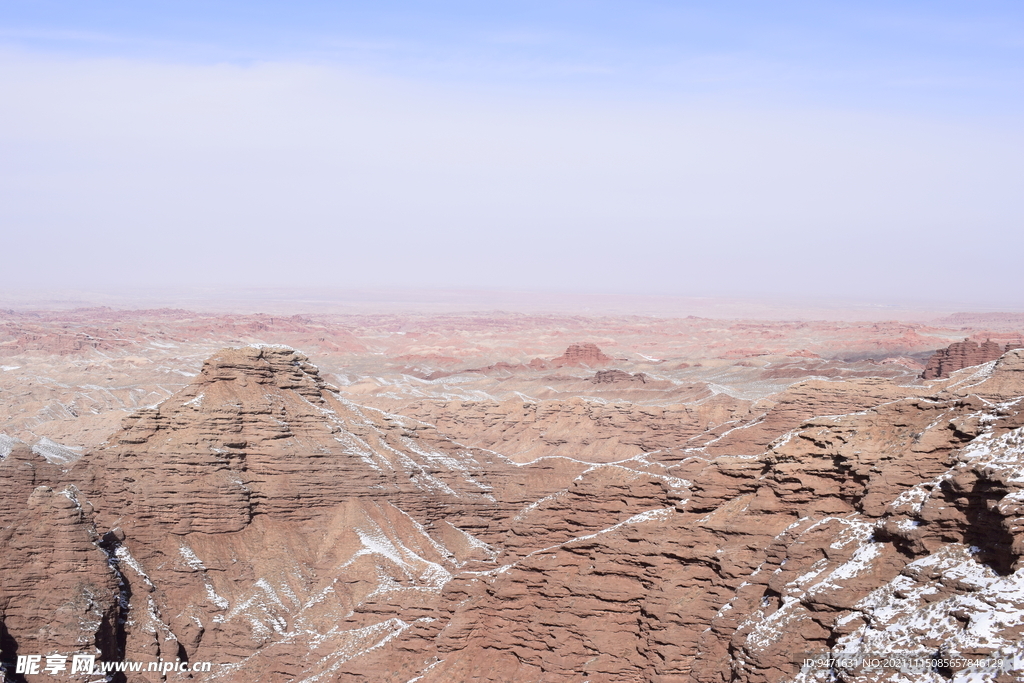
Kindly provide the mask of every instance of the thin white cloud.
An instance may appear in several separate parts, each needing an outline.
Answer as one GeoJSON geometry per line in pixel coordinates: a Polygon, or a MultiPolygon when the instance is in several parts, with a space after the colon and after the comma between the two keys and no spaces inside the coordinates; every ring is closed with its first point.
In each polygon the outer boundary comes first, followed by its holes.
{"type": "Polygon", "coordinates": [[[1009,256],[1022,245],[1021,130],[1014,124],[716,104],[683,106],[534,95],[490,94],[365,76],[345,69],[282,63],[199,66],[116,60],[61,60],[8,52],[0,61],[0,147],[0,220],[7,247],[0,285],[200,284],[502,287],[685,294],[789,294],[808,292],[898,300],[927,288],[938,297],[973,285],[980,300],[994,291],[1019,292],[1019,278],[1009,256]]]}

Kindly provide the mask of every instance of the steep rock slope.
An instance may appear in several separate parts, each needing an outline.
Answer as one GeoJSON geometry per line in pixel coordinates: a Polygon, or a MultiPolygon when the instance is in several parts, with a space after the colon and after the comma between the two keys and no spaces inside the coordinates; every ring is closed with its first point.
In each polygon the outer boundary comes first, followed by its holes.
{"type": "MultiPolygon", "coordinates": [[[[956,659],[1001,656],[1018,677],[1023,667],[1018,636],[1024,626],[1022,500],[1024,496],[1024,354],[1014,352],[995,363],[936,387],[934,395],[893,400],[849,415],[810,419],[780,437],[759,455],[694,455],[704,461],[686,483],[646,497],[642,509],[618,510],[620,522],[528,553],[486,575],[459,576],[446,589],[455,608],[434,640],[412,649],[434,648],[422,680],[645,681],[752,681],[813,680],[972,680],[981,675],[956,659]],[[954,667],[918,669],[910,679],[896,669],[867,670],[852,657],[889,654],[954,658],[954,667]],[[803,664],[804,657],[824,651],[852,656],[831,670],[803,664]]],[[[376,666],[402,655],[397,644],[374,658],[376,666]]],[[[558,527],[551,517],[535,524],[558,527]]],[[[985,669],[988,681],[1000,672],[985,669]]]]}
{"type": "Polygon", "coordinates": [[[936,351],[931,357],[921,375],[923,379],[934,379],[947,377],[954,372],[965,368],[983,364],[997,359],[1004,353],[1021,346],[1020,342],[1009,342],[1004,346],[990,340],[985,341],[980,344],[969,339],[959,342],[955,342],[946,348],[936,351]]]}
{"type": "Polygon", "coordinates": [[[1024,627],[1024,507],[1024,351],[925,385],[903,386],[887,379],[800,382],[766,402],[722,402],[706,415],[691,406],[643,407],[576,401],[543,415],[544,403],[437,403],[408,418],[341,400],[303,355],[284,347],[246,347],[212,356],[192,384],[155,407],[131,415],[106,446],[59,467],[21,444],[10,447],[0,466],[12,494],[0,501],[5,566],[0,604],[3,656],[32,651],[92,651],[104,658],[147,661],[162,657],[223,663],[209,678],[228,681],[654,681],[981,680],[963,666],[928,669],[907,679],[893,669],[866,671],[851,658],[829,669],[804,664],[807,653],[1007,656],[1019,671],[1019,635],[1024,627]],[[633,449],[613,462],[583,442],[616,439],[633,449]],[[539,439],[549,449],[518,462],[517,449],[539,439]]]}
{"type": "Polygon", "coordinates": [[[498,539],[505,521],[537,498],[567,485],[587,464],[561,459],[525,470],[490,452],[459,446],[423,423],[339,400],[304,356],[284,347],[246,347],[214,355],[191,385],[157,406],[131,415],[106,447],[82,457],[68,472],[57,471],[40,458],[27,464],[24,448],[15,449],[1,464],[17,474],[10,509],[29,504],[6,528],[5,558],[18,563],[2,587],[12,601],[4,606],[5,660],[31,643],[47,611],[25,612],[29,599],[43,592],[62,604],[88,593],[103,597],[78,609],[96,617],[66,629],[68,638],[46,640],[48,646],[130,660],[181,659],[232,663],[213,674],[227,680],[276,681],[329,672],[344,660],[403,631],[432,621],[443,586],[457,568],[493,567],[496,552],[488,543],[498,539]],[[33,544],[41,522],[47,530],[40,542],[55,544],[56,554],[41,553],[33,544]],[[72,566],[89,573],[92,588],[65,575],[72,566]],[[35,485],[64,486],[63,495],[35,485]],[[113,648],[106,641],[111,622],[115,631],[113,648]],[[38,571],[27,558],[45,558],[38,571]]]}
{"type": "Polygon", "coordinates": [[[13,660],[18,653],[43,654],[56,649],[75,651],[84,648],[94,648],[114,660],[120,654],[116,634],[118,620],[121,616],[120,592],[116,575],[109,570],[107,556],[97,543],[100,539],[93,523],[91,506],[83,501],[75,486],[63,486],[56,490],[63,471],[23,443],[16,443],[0,461],[0,481],[5,486],[0,501],[0,615],[0,660],[13,660]],[[52,590],[61,585],[65,590],[52,590]]]}

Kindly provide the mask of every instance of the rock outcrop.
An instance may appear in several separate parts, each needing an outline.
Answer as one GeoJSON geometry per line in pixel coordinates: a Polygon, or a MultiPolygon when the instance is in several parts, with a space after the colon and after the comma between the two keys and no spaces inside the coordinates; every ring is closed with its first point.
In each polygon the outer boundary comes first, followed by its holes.
{"type": "Polygon", "coordinates": [[[567,348],[563,355],[551,360],[550,363],[556,367],[573,366],[578,366],[595,367],[612,361],[613,359],[603,353],[599,347],[592,343],[574,343],[567,348]]]}
{"type": "MultiPolygon", "coordinates": [[[[991,373],[989,399],[954,391],[887,402],[852,415],[809,419],[777,440],[760,456],[718,456],[709,460],[685,483],[646,496],[643,512],[628,507],[617,511],[618,524],[532,551],[492,576],[457,577],[447,589],[457,607],[433,641],[433,663],[422,680],[645,681],[722,681],[843,680],[908,681],[896,667],[864,672],[863,657],[1003,658],[1007,675],[989,666],[979,673],[995,680],[1019,680],[1024,664],[1018,638],[1024,623],[1024,525],[1019,500],[1024,498],[1024,375],[1024,354],[1008,354],[991,373]],[[850,657],[842,664],[821,668],[803,663],[812,653],[850,657]]],[[[919,668],[913,680],[946,680],[971,673],[962,662],[949,669],[919,668]]],[[[536,520],[536,527],[559,526],[553,517],[536,520]]]]}
{"type": "Polygon", "coordinates": [[[3,623],[5,660],[19,652],[94,652],[112,660],[201,660],[233,664],[218,675],[229,680],[280,681],[306,673],[327,672],[345,658],[409,628],[436,611],[441,588],[457,567],[493,566],[495,531],[489,529],[528,505],[537,491],[567,485],[581,468],[544,468],[543,480],[526,485],[521,472],[493,454],[454,444],[423,423],[340,401],[304,356],[283,347],[249,347],[221,353],[208,360],[194,383],[158,406],[132,414],[104,448],[86,455],[64,473],[20,445],[0,463],[14,484],[5,500],[5,517],[15,516],[4,531],[3,623]],[[323,655],[318,668],[309,666],[310,652],[323,655]]]}
{"type": "Polygon", "coordinates": [[[706,397],[691,403],[662,406],[645,406],[623,401],[609,402],[577,398],[566,400],[536,401],[511,400],[500,402],[493,401],[419,402],[405,405],[402,412],[432,425],[461,443],[494,450],[517,462],[524,463],[551,456],[569,457],[591,463],[625,460],[649,451],[678,448],[711,430],[737,424],[751,416],[750,403],[724,394],[712,395],[708,391],[706,397]]]}
{"type": "MultiPolygon", "coordinates": [[[[90,652],[112,660],[153,661],[159,658],[218,662],[210,681],[389,681],[699,682],[1020,680],[1024,664],[1024,349],[937,381],[907,386],[882,378],[801,381],[769,399],[751,403],[719,393],[682,406],[651,406],[595,401],[421,401],[405,417],[342,400],[305,356],[288,348],[259,346],[223,351],[210,358],[191,384],[158,405],[132,414],[104,446],[59,466],[22,444],[5,442],[0,468],[10,495],[1,499],[0,647],[7,662],[17,653],[90,652]],[[874,654],[1006,659],[1006,674],[955,663],[908,675],[890,667],[867,672],[855,657],[874,654]],[[828,669],[806,663],[807,655],[824,652],[848,657],[828,669]]],[[[144,672],[127,677],[130,683],[160,680],[144,672]]]]}
{"type": "Polygon", "coordinates": [[[108,565],[109,556],[101,546],[101,540],[94,524],[92,507],[73,485],[58,486],[63,471],[23,443],[16,443],[0,462],[0,479],[5,487],[0,502],[0,610],[0,661],[13,662],[18,654],[46,654],[54,651],[92,653],[116,662],[123,655],[117,637],[119,621],[122,615],[122,588],[117,576],[108,565]]]}
{"type": "Polygon", "coordinates": [[[931,379],[944,378],[959,370],[993,361],[1000,357],[1003,353],[1022,346],[1020,342],[1010,342],[1003,346],[995,342],[988,340],[980,344],[969,339],[959,342],[955,342],[948,347],[935,352],[929,360],[921,376],[924,380],[931,379]]]}
{"type": "Polygon", "coordinates": [[[647,376],[643,373],[635,373],[631,374],[621,370],[613,369],[596,371],[595,375],[590,381],[595,384],[610,384],[636,382],[643,383],[647,382],[647,376]]]}

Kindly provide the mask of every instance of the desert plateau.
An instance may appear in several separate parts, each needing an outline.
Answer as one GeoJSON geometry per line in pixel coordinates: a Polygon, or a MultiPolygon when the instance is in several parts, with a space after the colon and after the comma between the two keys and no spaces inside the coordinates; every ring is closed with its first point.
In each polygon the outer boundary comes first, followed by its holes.
{"type": "Polygon", "coordinates": [[[210,672],[109,670],[113,681],[523,681],[610,682],[1011,681],[1024,675],[1024,563],[1024,316],[952,315],[926,323],[802,321],[494,313],[282,316],[93,308],[62,311],[9,311],[0,315],[0,558],[0,652],[6,681],[51,681],[56,672],[15,673],[18,656],[88,654],[99,662],[210,662],[210,672]],[[934,664],[872,668],[867,657],[917,658],[934,664]]]}
{"type": "Polygon", "coordinates": [[[0,683],[1024,683],[1024,1],[933,1],[509,0],[5,0],[0,3],[0,683]]]}

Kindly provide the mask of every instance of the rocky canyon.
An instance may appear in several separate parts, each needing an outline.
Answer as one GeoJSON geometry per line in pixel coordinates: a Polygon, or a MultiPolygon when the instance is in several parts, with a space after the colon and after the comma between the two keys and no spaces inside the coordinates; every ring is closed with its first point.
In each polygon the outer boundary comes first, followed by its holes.
{"type": "Polygon", "coordinates": [[[0,681],[448,682],[459,681],[715,683],[1016,681],[1024,678],[1024,353],[1016,321],[952,316],[927,323],[491,314],[242,315],[171,309],[0,312],[0,681]],[[73,672],[75,654],[116,667],[73,672]]]}

